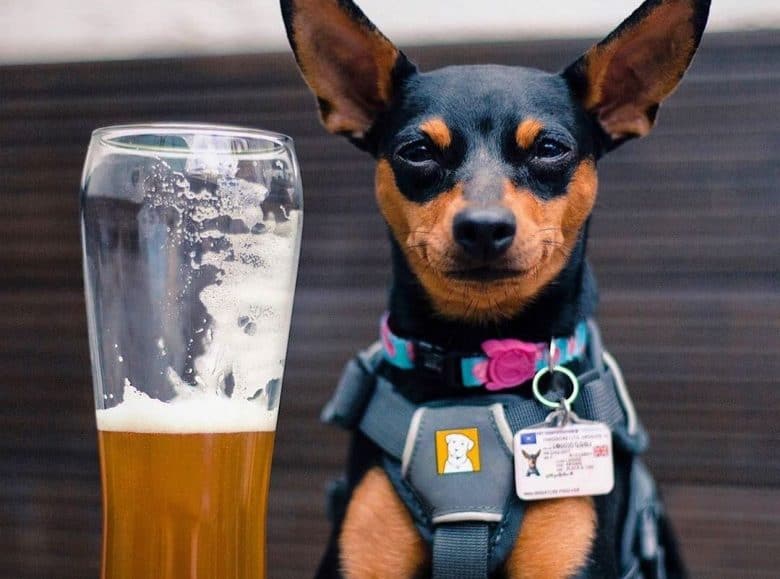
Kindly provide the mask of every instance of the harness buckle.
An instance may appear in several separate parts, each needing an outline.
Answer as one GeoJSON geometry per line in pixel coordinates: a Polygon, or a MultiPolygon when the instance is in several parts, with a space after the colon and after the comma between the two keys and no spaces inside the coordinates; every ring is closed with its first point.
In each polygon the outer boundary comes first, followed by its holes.
{"type": "Polygon", "coordinates": [[[428,371],[441,377],[445,384],[449,387],[458,389],[463,387],[463,381],[462,372],[459,355],[446,350],[430,343],[421,341],[416,343],[414,357],[415,369],[428,371]]]}
{"type": "Polygon", "coordinates": [[[418,369],[423,369],[437,373],[442,373],[445,365],[446,353],[443,349],[428,342],[420,341],[415,346],[415,364],[418,369]]]}

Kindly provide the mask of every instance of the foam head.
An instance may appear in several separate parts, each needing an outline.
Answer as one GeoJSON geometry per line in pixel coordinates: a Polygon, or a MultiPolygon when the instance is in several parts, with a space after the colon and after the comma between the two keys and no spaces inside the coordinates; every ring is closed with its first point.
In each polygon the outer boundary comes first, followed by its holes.
{"type": "Polygon", "coordinates": [[[96,411],[96,417],[98,430],[128,432],[182,434],[275,431],[277,415],[276,411],[268,411],[260,404],[252,400],[228,398],[204,395],[185,398],[177,398],[170,402],[165,402],[151,398],[128,384],[125,388],[123,401],[115,407],[96,411]]]}

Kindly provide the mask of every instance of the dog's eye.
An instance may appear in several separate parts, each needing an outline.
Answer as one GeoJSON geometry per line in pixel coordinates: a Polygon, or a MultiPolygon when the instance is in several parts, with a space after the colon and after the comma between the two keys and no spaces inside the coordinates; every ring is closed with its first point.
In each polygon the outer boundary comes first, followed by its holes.
{"type": "Polygon", "coordinates": [[[420,141],[419,142],[411,143],[401,148],[397,153],[399,157],[408,162],[414,164],[423,164],[431,161],[435,161],[435,154],[429,145],[424,142],[420,141]]]}
{"type": "Polygon", "coordinates": [[[537,159],[548,160],[556,159],[568,153],[570,149],[565,145],[557,141],[550,138],[545,138],[538,142],[534,149],[534,155],[537,159]]]}

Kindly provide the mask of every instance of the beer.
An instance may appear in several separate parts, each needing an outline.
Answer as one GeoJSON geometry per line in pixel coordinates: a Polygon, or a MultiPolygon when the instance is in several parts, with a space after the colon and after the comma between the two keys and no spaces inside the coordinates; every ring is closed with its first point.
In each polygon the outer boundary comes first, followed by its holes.
{"type": "Polygon", "coordinates": [[[114,409],[97,411],[103,493],[103,579],[265,579],[265,535],[266,503],[274,438],[273,426],[251,401],[198,400],[164,405],[137,393],[114,409]]]}
{"type": "Polygon", "coordinates": [[[102,579],[265,579],[265,521],[271,458],[286,356],[302,226],[301,186],[292,141],[283,135],[233,127],[155,124],[102,128],[93,134],[82,178],[81,214],[86,297],[103,492],[102,579]]]}

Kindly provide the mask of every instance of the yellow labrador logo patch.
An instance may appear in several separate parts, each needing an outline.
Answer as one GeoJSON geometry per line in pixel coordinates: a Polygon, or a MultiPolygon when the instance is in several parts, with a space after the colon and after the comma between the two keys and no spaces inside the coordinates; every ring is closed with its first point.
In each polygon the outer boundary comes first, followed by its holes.
{"type": "Polygon", "coordinates": [[[464,429],[442,430],[435,433],[436,445],[437,471],[439,475],[448,474],[474,472],[480,472],[479,434],[477,428],[466,428],[464,429]]]}

